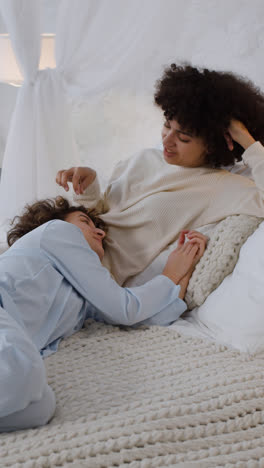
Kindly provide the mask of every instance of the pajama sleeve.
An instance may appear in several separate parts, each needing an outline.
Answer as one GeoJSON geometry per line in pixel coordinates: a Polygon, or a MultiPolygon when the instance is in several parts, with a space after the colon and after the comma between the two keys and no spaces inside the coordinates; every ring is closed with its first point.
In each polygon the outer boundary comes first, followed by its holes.
{"type": "Polygon", "coordinates": [[[55,267],[80,295],[97,309],[104,321],[114,324],[132,325],[141,322],[163,325],[168,325],[177,319],[186,309],[186,303],[179,298],[180,286],[176,285],[167,277],[160,275],[143,285],[135,288],[122,288],[115,282],[106,268],[102,266],[98,256],[89,246],[79,228],[67,222],[55,220],[47,224],[41,239],[41,247],[55,267]]]}

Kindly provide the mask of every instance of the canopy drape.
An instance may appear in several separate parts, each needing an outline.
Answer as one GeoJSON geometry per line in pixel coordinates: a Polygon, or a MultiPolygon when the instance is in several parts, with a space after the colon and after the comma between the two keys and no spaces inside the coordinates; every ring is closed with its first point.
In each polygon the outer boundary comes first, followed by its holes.
{"type": "MultiPolygon", "coordinates": [[[[259,85],[263,84],[261,69],[263,27],[255,27],[257,12],[263,12],[263,0],[254,0],[254,8],[249,8],[247,2],[223,0],[212,0],[204,4],[195,0],[78,0],[61,0],[57,16],[56,39],[56,69],[37,70],[40,54],[41,15],[40,0],[0,0],[0,11],[6,25],[24,80],[19,92],[9,131],[3,163],[0,190],[0,222],[19,213],[25,204],[37,199],[54,196],[60,192],[55,183],[56,170],[79,163],[78,153],[74,139],[68,98],[87,99],[108,89],[119,89],[121,100],[125,89],[135,89],[152,94],[154,83],[164,66],[176,60],[188,60],[196,64],[237,71],[255,79],[259,85]],[[260,68],[254,73],[256,62],[260,68]]],[[[119,118],[125,120],[125,106],[124,114],[119,118]]]]}
{"type": "Polygon", "coordinates": [[[154,13],[149,7],[151,2],[136,0],[127,3],[122,0],[103,0],[99,2],[92,0],[62,0],[59,7],[56,35],[56,69],[38,70],[40,54],[40,0],[0,0],[1,13],[6,24],[24,81],[19,91],[16,105],[11,122],[3,163],[0,190],[0,216],[2,222],[20,212],[24,205],[38,199],[55,196],[61,191],[55,184],[55,176],[58,169],[79,163],[73,135],[70,112],[66,95],[88,95],[99,91],[118,77],[129,55],[140,45],[144,32],[154,13]],[[108,18],[107,41],[105,34],[100,34],[108,18]]]}
{"type": "Polygon", "coordinates": [[[58,71],[49,69],[39,71],[38,66],[40,55],[40,4],[38,0],[12,0],[8,1],[0,0],[1,12],[7,27],[21,72],[24,78],[24,82],[18,93],[16,106],[12,118],[3,163],[0,190],[0,214],[2,222],[19,213],[25,204],[37,199],[53,196],[58,193],[54,180],[56,171],[66,164],[77,162],[76,153],[66,98],[64,90],[64,79],[58,71]]]}

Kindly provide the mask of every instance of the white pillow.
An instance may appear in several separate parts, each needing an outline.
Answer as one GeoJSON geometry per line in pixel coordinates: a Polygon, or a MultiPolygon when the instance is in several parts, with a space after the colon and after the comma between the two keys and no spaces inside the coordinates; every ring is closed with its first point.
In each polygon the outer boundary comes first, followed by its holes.
{"type": "Polygon", "coordinates": [[[244,352],[254,353],[259,352],[264,350],[264,223],[263,221],[256,231],[250,236],[241,249],[238,261],[233,273],[226,277],[219,287],[209,295],[205,302],[199,307],[193,310],[192,314],[200,323],[208,328],[210,333],[216,341],[229,345],[244,352]]]}

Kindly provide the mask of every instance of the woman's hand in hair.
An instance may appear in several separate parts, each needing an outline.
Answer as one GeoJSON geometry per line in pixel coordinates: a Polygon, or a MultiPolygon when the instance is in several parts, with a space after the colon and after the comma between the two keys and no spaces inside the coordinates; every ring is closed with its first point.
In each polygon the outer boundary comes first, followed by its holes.
{"type": "Polygon", "coordinates": [[[235,119],[232,119],[229,126],[228,130],[224,135],[226,141],[228,146],[229,150],[232,151],[234,147],[233,143],[234,141],[241,145],[245,150],[255,142],[255,140],[248,130],[242,122],[235,119]]]}
{"type": "Polygon", "coordinates": [[[79,195],[83,194],[85,190],[94,180],[96,176],[96,172],[92,169],[88,167],[73,167],[67,170],[61,170],[57,172],[56,179],[56,183],[61,186],[67,191],[69,190],[68,182],[72,182],[73,189],[76,194],[79,195]]]}

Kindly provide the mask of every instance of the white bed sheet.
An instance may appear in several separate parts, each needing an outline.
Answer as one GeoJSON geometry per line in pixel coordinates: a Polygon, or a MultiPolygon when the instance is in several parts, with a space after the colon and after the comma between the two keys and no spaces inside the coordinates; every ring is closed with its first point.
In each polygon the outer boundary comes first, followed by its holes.
{"type": "Polygon", "coordinates": [[[212,331],[197,319],[196,314],[196,308],[191,311],[184,313],[182,318],[180,318],[171,325],[168,328],[178,332],[183,335],[195,338],[200,338],[205,339],[211,341],[216,341],[215,337],[212,331]]]}

